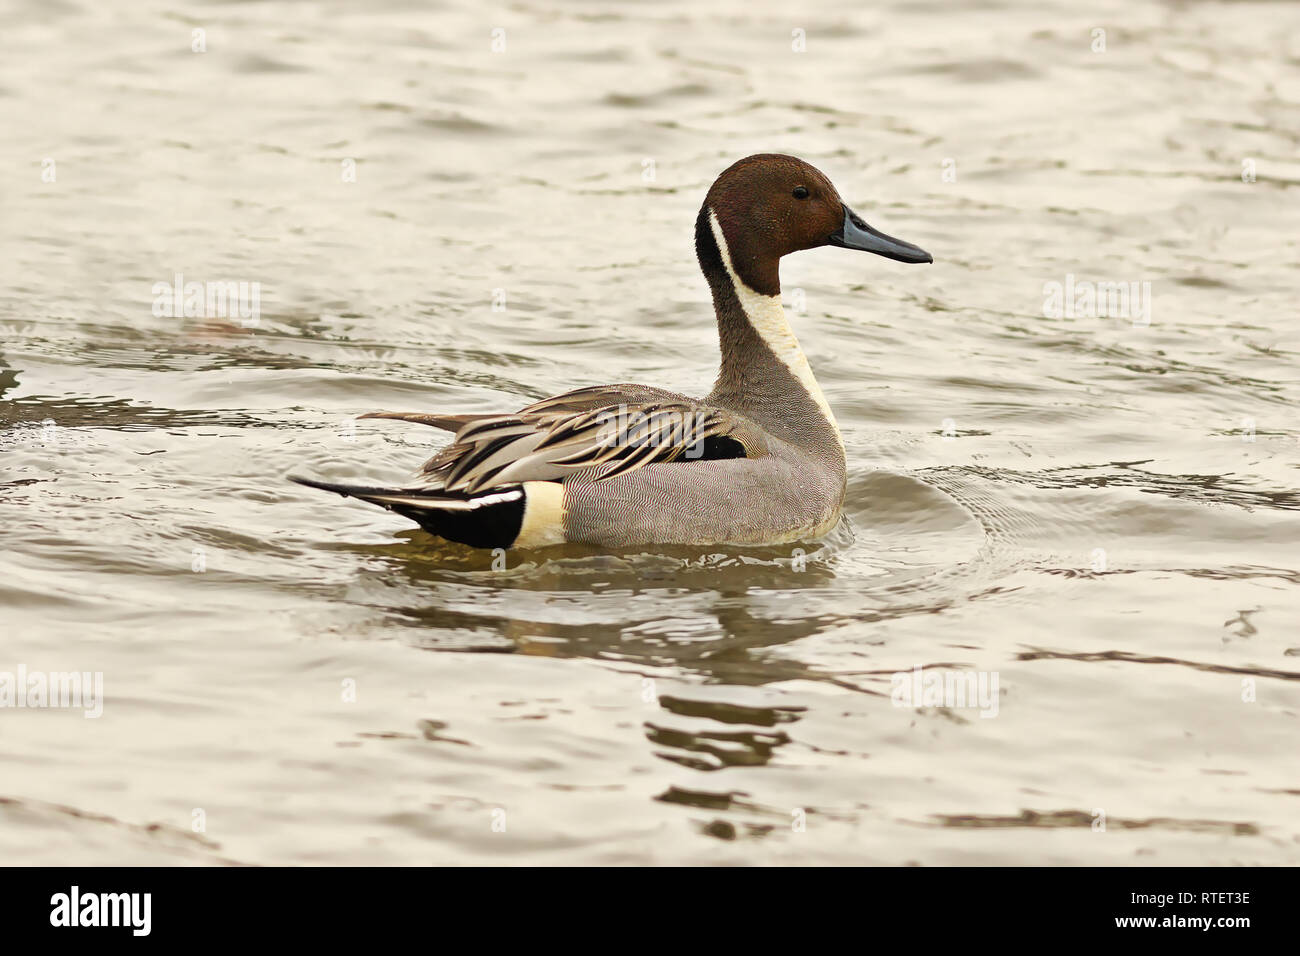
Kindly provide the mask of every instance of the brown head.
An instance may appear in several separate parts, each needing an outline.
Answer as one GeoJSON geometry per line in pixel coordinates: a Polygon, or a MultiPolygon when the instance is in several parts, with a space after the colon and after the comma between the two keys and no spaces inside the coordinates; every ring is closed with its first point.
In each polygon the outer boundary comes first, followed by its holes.
{"type": "Polygon", "coordinates": [[[705,261],[699,231],[708,227],[709,210],[717,217],[735,272],[754,291],[767,295],[779,294],[779,259],[792,252],[829,245],[871,252],[904,262],[933,262],[932,257],[922,249],[874,230],[844,204],[832,183],[813,166],[795,157],[779,154],[757,154],[738,161],[719,176],[708,191],[697,227],[697,248],[705,261]]]}

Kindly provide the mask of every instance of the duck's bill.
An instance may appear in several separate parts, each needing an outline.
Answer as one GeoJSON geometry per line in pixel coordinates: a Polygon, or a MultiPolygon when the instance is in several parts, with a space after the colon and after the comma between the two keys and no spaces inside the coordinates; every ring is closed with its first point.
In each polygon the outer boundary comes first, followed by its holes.
{"type": "Polygon", "coordinates": [[[842,227],[827,239],[830,245],[873,253],[906,263],[932,263],[934,258],[927,252],[908,242],[883,234],[869,225],[845,205],[844,210],[844,219],[842,227]]]}

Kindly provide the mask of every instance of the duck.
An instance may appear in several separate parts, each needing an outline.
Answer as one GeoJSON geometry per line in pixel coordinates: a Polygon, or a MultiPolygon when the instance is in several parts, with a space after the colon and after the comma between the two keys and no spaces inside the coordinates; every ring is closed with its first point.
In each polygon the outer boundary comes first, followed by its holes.
{"type": "Polygon", "coordinates": [[[833,414],[791,327],[782,304],[779,265],[785,255],[827,246],[866,252],[904,263],[932,263],[932,255],[917,246],[879,232],[847,205],[826,175],[798,157],[758,153],[737,161],[721,173],[708,190],[695,222],[695,252],[711,292],[722,358],[712,390],[700,399],[645,384],[584,386],[528,405],[515,413],[443,414],[377,411],[358,416],[425,425],[452,433],[453,438],[423,465],[416,480],[393,487],[357,486],[290,475],[299,484],[368,502],[404,516],[441,539],[481,549],[532,549],[574,543],[617,549],[686,545],[772,546],[814,541],[827,535],[840,519],[846,491],[846,448],[833,414]]]}

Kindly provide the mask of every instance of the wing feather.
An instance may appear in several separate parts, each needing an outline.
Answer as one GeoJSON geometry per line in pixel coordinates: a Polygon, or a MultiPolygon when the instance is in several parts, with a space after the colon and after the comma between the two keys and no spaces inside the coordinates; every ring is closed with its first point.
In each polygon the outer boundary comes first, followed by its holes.
{"type": "Polygon", "coordinates": [[[688,400],[657,399],[647,403],[593,404],[593,395],[583,395],[580,409],[564,407],[579,402],[543,402],[515,414],[467,423],[456,435],[454,441],[429,460],[423,470],[426,478],[449,491],[478,492],[488,488],[533,480],[558,481],[585,469],[599,469],[595,480],[602,481],[648,465],[700,458],[706,439],[717,436],[732,437],[741,443],[751,458],[766,451],[761,431],[750,421],[720,408],[688,400]]]}

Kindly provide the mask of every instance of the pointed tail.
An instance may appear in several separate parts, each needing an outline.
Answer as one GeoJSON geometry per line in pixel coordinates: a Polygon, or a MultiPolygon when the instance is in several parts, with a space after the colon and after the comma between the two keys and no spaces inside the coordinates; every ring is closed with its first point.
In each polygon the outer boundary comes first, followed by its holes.
{"type": "Polygon", "coordinates": [[[447,491],[439,488],[389,488],[331,483],[290,475],[290,480],[302,485],[370,502],[414,520],[427,531],[443,538],[481,548],[509,548],[518,536],[524,518],[525,492],[517,485],[473,494],[447,491]]]}
{"type": "Polygon", "coordinates": [[[450,414],[444,415],[420,413],[408,413],[385,411],[378,411],[359,415],[357,419],[381,419],[396,420],[427,425],[447,431],[455,433],[466,425],[476,421],[499,417],[493,414],[450,414]]]}

